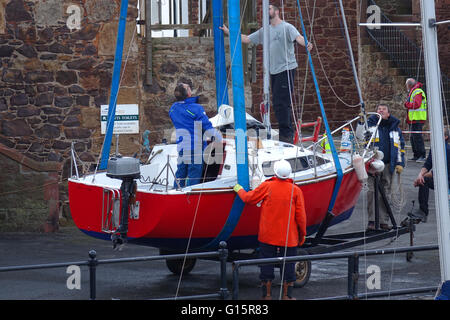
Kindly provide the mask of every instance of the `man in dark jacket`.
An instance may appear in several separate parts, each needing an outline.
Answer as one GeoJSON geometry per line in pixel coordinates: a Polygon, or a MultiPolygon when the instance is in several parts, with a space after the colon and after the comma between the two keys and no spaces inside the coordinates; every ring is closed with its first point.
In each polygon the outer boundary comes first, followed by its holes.
{"type": "Polygon", "coordinates": [[[415,132],[410,134],[410,139],[413,152],[413,156],[410,160],[421,162],[425,161],[426,154],[423,137],[421,132],[423,129],[424,124],[427,119],[427,101],[425,93],[422,88],[422,84],[414,79],[410,78],[406,82],[406,88],[409,93],[408,98],[404,105],[408,111],[407,116],[407,122],[410,127],[410,131],[415,132]]]}
{"type": "Polygon", "coordinates": [[[217,142],[222,140],[221,133],[214,129],[202,106],[198,103],[198,97],[192,97],[192,92],[189,84],[181,83],[175,87],[174,95],[177,101],[172,105],[169,111],[169,115],[176,129],[177,147],[179,155],[177,169],[175,176],[176,180],[174,186],[174,188],[188,186],[200,183],[203,169],[203,151],[208,143],[203,139],[205,131],[209,131],[209,135],[214,136],[217,142]]]}
{"type": "MultiPolygon", "coordinates": [[[[422,222],[426,222],[429,212],[428,208],[429,190],[430,189],[434,190],[434,182],[432,168],[432,161],[431,148],[428,155],[428,156],[415,181],[414,182],[414,186],[419,188],[418,196],[420,209],[413,213],[411,216],[416,219],[420,219],[422,222]]],[[[448,177],[448,182],[450,186],[450,146],[448,142],[449,134],[449,130],[445,128],[444,133],[446,152],[447,169],[448,177]]]]}
{"type": "MultiPolygon", "coordinates": [[[[392,186],[394,177],[394,173],[397,173],[399,179],[405,165],[404,154],[405,153],[404,146],[405,145],[402,133],[399,127],[400,121],[389,113],[389,107],[385,104],[378,104],[376,112],[381,115],[382,119],[375,134],[374,141],[374,146],[384,153],[383,161],[385,165],[384,171],[380,173],[381,177],[381,182],[388,201],[390,201],[393,193],[392,186]]],[[[374,176],[370,174],[368,184],[369,188],[368,197],[368,230],[375,230],[374,195],[374,176]]],[[[387,210],[379,194],[380,227],[385,230],[389,229],[388,224],[390,220],[387,210]]],[[[370,132],[374,132],[379,118],[375,115],[372,115],[367,122],[370,132]]],[[[359,124],[357,130],[357,135],[360,140],[359,133],[363,129],[363,125],[359,124]]]]}

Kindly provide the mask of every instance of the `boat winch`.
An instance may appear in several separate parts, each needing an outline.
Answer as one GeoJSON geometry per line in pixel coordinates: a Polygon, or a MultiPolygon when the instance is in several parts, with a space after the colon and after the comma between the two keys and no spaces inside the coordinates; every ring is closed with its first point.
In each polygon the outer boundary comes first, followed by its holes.
{"type": "Polygon", "coordinates": [[[140,178],[140,166],[139,159],[128,157],[114,157],[108,160],[107,172],[106,175],[111,178],[123,180],[120,188],[122,205],[120,215],[119,226],[116,231],[112,234],[111,238],[114,250],[118,246],[125,244],[127,240],[128,224],[130,206],[135,202],[137,186],[135,179],[140,178]]]}

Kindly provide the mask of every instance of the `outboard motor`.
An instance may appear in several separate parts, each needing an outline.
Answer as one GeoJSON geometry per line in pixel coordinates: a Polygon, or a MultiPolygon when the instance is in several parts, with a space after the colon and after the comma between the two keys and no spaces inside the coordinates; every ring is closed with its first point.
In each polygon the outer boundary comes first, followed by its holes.
{"type": "Polygon", "coordinates": [[[120,216],[120,223],[118,229],[112,234],[111,239],[113,243],[113,248],[116,249],[116,247],[125,244],[127,240],[128,224],[129,213],[131,204],[135,199],[137,187],[135,179],[140,178],[140,168],[139,159],[128,157],[119,157],[112,157],[108,162],[107,171],[106,175],[111,178],[123,180],[120,188],[122,205],[120,216]]]}

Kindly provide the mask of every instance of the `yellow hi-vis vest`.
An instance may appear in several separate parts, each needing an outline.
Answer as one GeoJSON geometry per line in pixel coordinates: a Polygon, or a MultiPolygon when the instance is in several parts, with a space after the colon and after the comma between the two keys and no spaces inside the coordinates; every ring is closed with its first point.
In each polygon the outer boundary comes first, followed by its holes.
{"type": "Polygon", "coordinates": [[[331,153],[331,148],[326,134],[324,134],[325,139],[322,140],[320,146],[322,147],[323,151],[323,153],[331,153]]]}
{"type": "Polygon", "coordinates": [[[422,101],[421,105],[419,109],[409,109],[408,113],[409,119],[409,120],[414,121],[427,120],[427,105],[426,96],[423,90],[419,88],[416,88],[412,93],[410,97],[410,101],[408,102],[412,103],[414,101],[414,97],[418,94],[422,94],[422,101]]]}

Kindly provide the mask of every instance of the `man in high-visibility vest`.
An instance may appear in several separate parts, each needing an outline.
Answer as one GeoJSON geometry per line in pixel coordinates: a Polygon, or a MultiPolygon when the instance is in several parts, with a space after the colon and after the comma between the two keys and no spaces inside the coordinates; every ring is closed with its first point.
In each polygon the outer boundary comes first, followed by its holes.
{"type": "Polygon", "coordinates": [[[410,139],[413,152],[413,158],[409,159],[418,162],[425,162],[426,154],[423,137],[421,132],[423,129],[424,124],[427,119],[427,101],[425,93],[422,88],[422,84],[414,79],[410,78],[406,82],[406,88],[409,93],[408,100],[403,104],[408,111],[407,118],[407,122],[410,126],[410,131],[415,132],[410,134],[410,139]]]}
{"type": "Polygon", "coordinates": [[[323,151],[323,153],[328,153],[328,154],[332,153],[331,149],[326,133],[323,135],[325,139],[324,138],[320,144],[321,147],[323,151]]]}

